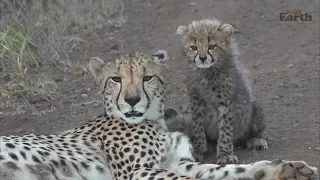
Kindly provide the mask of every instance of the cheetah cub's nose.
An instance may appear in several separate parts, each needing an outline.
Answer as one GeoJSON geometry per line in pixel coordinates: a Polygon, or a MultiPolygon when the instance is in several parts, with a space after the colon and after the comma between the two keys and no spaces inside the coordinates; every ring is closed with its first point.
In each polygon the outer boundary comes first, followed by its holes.
{"type": "Polygon", "coordinates": [[[203,57],[199,56],[199,59],[203,62],[208,58],[205,56],[203,57]]]}
{"type": "Polygon", "coordinates": [[[136,95],[129,95],[131,94],[127,95],[124,99],[127,103],[133,107],[141,100],[140,96],[136,95]]]}

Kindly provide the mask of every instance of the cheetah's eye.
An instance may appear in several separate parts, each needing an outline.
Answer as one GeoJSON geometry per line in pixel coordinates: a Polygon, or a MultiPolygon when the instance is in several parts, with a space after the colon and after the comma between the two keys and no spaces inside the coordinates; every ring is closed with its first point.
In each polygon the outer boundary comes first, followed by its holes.
{"type": "Polygon", "coordinates": [[[210,44],[208,48],[210,50],[216,49],[217,46],[212,44],[210,44]]]}
{"type": "Polygon", "coordinates": [[[190,49],[193,51],[196,51],[197,50],[197,46],[193,45],[191,47],[190,45],[190,49]]]}
{"type": "Polygon", "coordinates": [[[144,80],[146,82],[151,80],[153,76],[144,76],[143,78],[143,82],[144,80]]]}
{"type": "Polygon", "coordinates": [[[115,82],[121,82],[121,77],[111,77],[111,79],[115,82]]]}

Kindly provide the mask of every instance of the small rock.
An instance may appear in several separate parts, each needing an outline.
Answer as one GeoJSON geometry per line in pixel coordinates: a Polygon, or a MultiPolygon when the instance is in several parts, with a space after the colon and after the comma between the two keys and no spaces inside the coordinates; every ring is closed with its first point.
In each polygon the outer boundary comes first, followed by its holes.
{"type": "Polygon", "coordinates": [[[315,149],[319,151],[320,151],[320,147],[316,147],[315,149]]]}
{"type": "Polygon", "coordinates": [[[114,45],[110,46],[110,49],[113,50],[118,50],[119,49],[119,45],[117,44],[112,44],[114,45]]]}
{"type": "Polygon", "coordinates": [[[101,103],[98,101],[95,102],[91,105],[95,108],[99,107],[101,103]]]}
{"type": "Polygon", "coordinates": [[[59,82],[63,81],[63,77],[61,76],[59,77],[54,77],[53,80],[55,82],[59,82]]]}
{"type": "Polygon", "coordinates": [[[0,115],[5,114],[2,112],[0,112],[0,115]]]}
{"type": "Polygon", "coordinates": [[[287,65],[288,68],[290,68],[294,67],[294,64],[291,64],[287,65]]]}
{"type": "Polygon", "coordinates": [[[88,98],[88,95],[84,93],[85,94],[81,94],[81,97],[84,98],[88,98]]]}
{"type": "Polygon", "coordinates": [[[87,91],[91,91],[91,88],[87,88],[87,91]]]}
{"type": "Polygon", "coordinates": [[[188,4],[191,6],[195,6],[199,4],[196,2],[192,2],[188,4]]]}

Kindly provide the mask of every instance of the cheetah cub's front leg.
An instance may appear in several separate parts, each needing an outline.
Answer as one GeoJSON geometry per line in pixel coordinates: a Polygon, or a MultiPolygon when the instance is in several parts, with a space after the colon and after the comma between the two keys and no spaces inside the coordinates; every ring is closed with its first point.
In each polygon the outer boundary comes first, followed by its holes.
{"type": "Polygon", "coordinates": [[[193,148],[195,152],[194,156],[197,160],[201,162],[203,158],[202,154],[207,152],[207,140],[205,132],[204,121],[205,121],[204,117],[205,113],[204,111],[205,109],[205,105],[204,103],[195,92],[192,92],[190,98],[192,106],[192,119],[191,123],[192,127],[191,134],[191,140],[193,148]]]}
{"type": "Polygon", "coordinates": [[[217,145],[217,163],[221,165],[230,164],[237,164],[238,160],[237,156],[234,155],[233,150],[234,149],[233,144],[233,128],[232,123],[234,120],[234,116],[231,112],[230,108],[224,107],[225,108],[220,108],[221,115],[219,125],[219,135],[217,145]]]}

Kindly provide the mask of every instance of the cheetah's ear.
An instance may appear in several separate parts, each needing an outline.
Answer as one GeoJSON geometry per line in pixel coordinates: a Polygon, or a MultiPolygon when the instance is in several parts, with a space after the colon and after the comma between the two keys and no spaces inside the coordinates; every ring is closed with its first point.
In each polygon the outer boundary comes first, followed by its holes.
{"type": "Polygon", "coordinates": [[[181,35],[185,34],[187,31],[187,27],[185,25],[181,25],[177,28],[176,33],[176,34],[181,35]]]}
{"type": "Polygon", "coordinates": [[[89,67],[90,72],[91,72],[95,79],[97,79],[98,75],[100,74],[102,69],[105,64],[105,62],[99,58],[95,57],[92,57],[90,60],[88,65],[89,67]]]}
{"type": "Polygon", "coordinates": [[[168,60],[169,58],[168,52],[165,50],[158,50],[158,51],[154,53],[151,55],[153,60],[160,62],[168,60]]]}
{"type": "Polygon", "coordinates": [[[227,33],[229,36],[232,35],[234,30],[232,25],[228,24],[225,24],[221,25],[222,26],[218,29],[221,30],[223,32],[227,33]]]}

